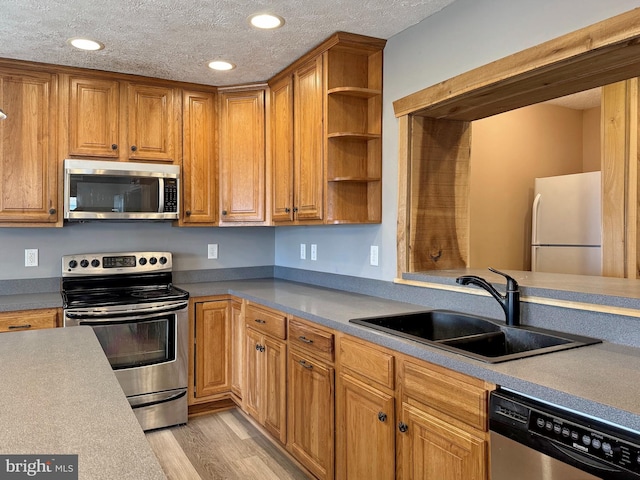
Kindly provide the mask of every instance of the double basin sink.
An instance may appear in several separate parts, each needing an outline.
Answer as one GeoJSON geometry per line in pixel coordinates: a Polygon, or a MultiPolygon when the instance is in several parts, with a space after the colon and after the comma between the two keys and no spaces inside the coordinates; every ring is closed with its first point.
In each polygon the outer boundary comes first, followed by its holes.
{"type": "Polygon", "coordinates": [[[530,327],[512,327],[484,317],[444,310],[432,310],[420,312],[356,319],[351,319],[350,322],[400,337],[420,342],[489,363],[497,363],[589,345],[602,342],[597,339],[530,327]]]}

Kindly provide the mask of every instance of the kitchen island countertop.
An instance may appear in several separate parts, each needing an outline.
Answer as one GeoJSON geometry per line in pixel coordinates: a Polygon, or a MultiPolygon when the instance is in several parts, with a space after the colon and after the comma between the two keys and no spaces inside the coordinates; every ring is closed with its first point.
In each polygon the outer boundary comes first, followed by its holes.
{"type": "Polygon", "coordinates": [[[0,334],[0,384],[3,392],[0,413],[0,454],[21,454],[49,455],[78,454],[78,478],[96,480],[158,480],[166,478],[129,404],[99,343],[90,327],[50,329],[0,334]]]}

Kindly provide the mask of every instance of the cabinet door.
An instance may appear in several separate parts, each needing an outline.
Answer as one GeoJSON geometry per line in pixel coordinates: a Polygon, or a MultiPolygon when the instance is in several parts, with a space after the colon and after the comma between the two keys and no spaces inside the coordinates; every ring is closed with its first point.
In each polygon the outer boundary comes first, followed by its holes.
{"type": "Polygon", "coordinates": [[[215,93],[205,92],[183,91],[183,166],[182,175],[183,207],[182,224],[212,224],[217,221],[217,165],[214,142],[215,132],[215,93]]]}
{"type": "Polygon", "coordinates": [[[334,370],[330,367],[291,350],[289,357],[289,444],[294,456],[319,479],[333,479],[334,412],[334,370]]]}
{"type": "Polygon", "coordinates": [[[371,387],[343,373],[339,378],[336,395],[336,479],[341,480],[357,479],[380,480],[395,480],[395,427],[394,400],[392,396],[371,387]]]}
{"type": "Polygon", "coordinates": [[[320,56],[302,67],[294,73],[294,114],[295,123],[294,130],[295,184],[294,207],[296,220],[321,220],[323,216],[323,104],[322,69],[322,57],[320,56]]]}
{"type": "Polygon", "coordinates": [[[287,368],[286,343],[268,337],[264,337],[264,341],[265,351],[261,353],[264,358],[264,379],[262,393],[264,396],[264,423],[265,429],[284,444],[286,441],[286,394],[287,368]]]}
{"type": "Polygon", "coordinates": [[[271,121],[272,155],[272,221],[277,222],[290,222],[294,219],[293,204],[294,181],[293,116],[293,83],[290,75],[271,85],[271,121]]]}
{"type": "Polygon", "coordinates": [[[203,397],[229,391],[230,385],[230,321],[228,313],[228,301],[213,301],[196,304],[195,334],[196,342],[196,354],[195,397],[203,397]]]}
{"type": "Polygon", "coordinates": [[[119,127],[120,97],[119,93],[120,83],[115,80],[99,79],[71,76],[69,80],[69,132],[68,145],[69,154],[75,156],[91,156],[107,158],[119,158],[119,127]]]}
{"type": "Polygon", "coordinates": [[[56,223],[58,219],[56,132],[57,96],[57,76],[44,73],[23,72],[0,68],[0,106],[7,115],[5,120],[0,121],[0,222],[27,224],[47,224],[56,223]]]}
{"type": "Polygon", "coordinates": [[[450,425],[407,404],[402,405],[402,421],[406,427],[405,433],[398,433],[401,452],[398,459],[401,463],[400,467],[401,479],[448,480],[487,480],[487,456],[488,448],[487,441],[450,425]]]}
{"type": "Polygon", "coordinates": [[[220,92],[220,194],[221,222],[261,222],[265,220],[265,130],[264,89],[255,91],[233,92],[220,92]]]}
{"type": "Polygon", "coordinates": [[[245,331],[245,325],[242,313],[242,307],[241,302],[233,300],[230,307],[231,313],[231,343],[232,365],[231,390],[237,397],[242,398],[244,389],[243,383],[245,358],[244,360],[245,331]]]}
{"type": "Polygon", "coordinates": [[[247,328],[245,332],[245,390],[243,400],[244,407],[247,413],[260,422],[262,417],[261,412],[263,401],[261,395],[263,389],[262,360],[261,350],[263,347],[263,336],[259,333],[251,329],[247,328]]]}
{"type": "Polygon", "coordinates": [[[140,160],[148,160],[174,162],[175,158],[176,144],[176,102],[173,89],[168,87],[143,85],[129,83],[127,92],[128,116],[127,128],[128,142],[128,158],[133,161],[140,160]]]}

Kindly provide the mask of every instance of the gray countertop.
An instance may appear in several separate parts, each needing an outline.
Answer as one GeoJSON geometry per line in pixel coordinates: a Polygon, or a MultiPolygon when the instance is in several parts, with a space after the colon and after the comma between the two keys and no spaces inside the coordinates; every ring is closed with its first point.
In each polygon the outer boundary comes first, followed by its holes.
{"type": "Polygon", "coordinates": [[[134,480],[153,480],[166,478],[139,425],[97,340],[90,327],[76,327],[0,334],[0,382],[3,400],[0,410],[0,453],[5,454],[35,454],[48,455],[77,454],[79,478],[95,480],[129,479],[134,480]]]}
{"type": "MultiPolygon", "coordinates": [[[[356,318],[429,309],[429,307],[276,279],[260,279],[178,284],[194,297],[231,294],[251,300],[353,335],[413,356],[520,392],[549,402],[640,431],[640,353],[640,349],[606,342],[596,345],[492,365],[421,344],[382,333],[349,323],[349,319],[356,318]]],[[[0,296],[0,310],[13,310],[62,306],[59,294],[30,294],[0,296]]]]}

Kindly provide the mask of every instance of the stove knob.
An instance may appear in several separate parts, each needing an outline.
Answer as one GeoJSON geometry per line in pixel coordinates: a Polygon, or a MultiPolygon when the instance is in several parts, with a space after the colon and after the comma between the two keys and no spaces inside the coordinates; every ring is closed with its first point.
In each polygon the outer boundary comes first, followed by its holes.
{"type": "Polygon", "coordinates": [[[157,262],[157,261],[156,257],[151,257],[149,261],[149,262],[151,265],[155,265],[157,262]]]}
{"type": "Polygon", "coordinates": [[[84,259],[80,262],[81,267],[85,268],[88,267],[89,263],[88,260],[84,259]]]}
{"type": "Polygon", "coordinates": [[[162,256],[159,260],[160,264],[165,265],[167,262],[168,261],[166,257],[162,256]]]}
{"type": "Polygon", "coordinates": [[[78,262],[75,260],[71,260],[68,265],[69,267],[69,268],[73,269],[77,267],[78,266],[78,262]]]}
{"type": "Polygon", "coordinates": [[[97,259],[93,259],[91,262],[91,266],[95,268],[99,267],[100,265],[100,261],[97,259]]]}
{"type": "Polygon", "coordinates": [[[140,265],[144,265],[142,266],[146,265],[147,261],[147,259],[143,257],[141,257],[138,262],[139,264],[140,265]]]}
{"type": "Polygon", "coordinates": [[[612,448],[611,444],[610,444],[606,442],[602,443],[602,451],[606,454],[611,454],[613,449],[612,448]]]}

